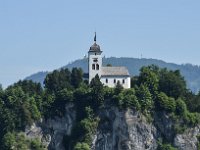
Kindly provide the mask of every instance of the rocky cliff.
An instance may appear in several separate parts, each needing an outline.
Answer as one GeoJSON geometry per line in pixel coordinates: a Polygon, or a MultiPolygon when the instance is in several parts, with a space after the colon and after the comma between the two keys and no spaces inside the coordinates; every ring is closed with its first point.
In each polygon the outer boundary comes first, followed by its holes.
{"type": "MultiPolygon", "coordinates": [[[[94,136],[91,148],[93,150],[156,150],[158,145],[158,141],[163,139],[163,137],[168,138],[175,147],[180,150],[197,150],[197,137],[200,133],[200,126],[188,129],[182,134],[175,135],[171,129],[173,123],[168,116],[164,113],[161,117],[155,116],[154,121],[150,123],[147,121],[146,117],[139,112],[133,109],[121,110],[115,107],[107,107],[109,108],[104,108],[99,112],[99,116],[100,120],[96,133],[94,136]]],[[[65,135],[71,135],[72,128],[75,123],[76,113],[73,104],[68,104],[66,107],[66,111],[64,116],[60,118],[56,117],[41,121],[40,123],[35,124],[31,127],[26,129],[25,135],[29,138],[39,138],[40,140],[48,149],[63,150],[65,149],[63,145],[63,139],[65,135]]]]}

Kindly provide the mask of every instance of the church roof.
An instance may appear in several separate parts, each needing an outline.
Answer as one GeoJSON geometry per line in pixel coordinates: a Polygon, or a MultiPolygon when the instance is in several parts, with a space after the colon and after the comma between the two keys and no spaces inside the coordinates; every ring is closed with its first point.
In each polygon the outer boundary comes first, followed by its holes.
{"type": "Polygon", "coordinates": [[[126,67],[102,67],[101,74],[101,76],[130,76],[128,71],[126,67]]]}
{"type": "Polygon", "coordinates": [[[90,48],[89,52],[101,52],[100,46],[97,44],[96,43],[96,33],[95,31],[94,43],[90,48]]]}
{"type": "Polygon", "coordinates": [[[96,42],[91,46],[89,51],[96,52],[101,52],[100,47],[97,43],[96,45],[96,42]]]}

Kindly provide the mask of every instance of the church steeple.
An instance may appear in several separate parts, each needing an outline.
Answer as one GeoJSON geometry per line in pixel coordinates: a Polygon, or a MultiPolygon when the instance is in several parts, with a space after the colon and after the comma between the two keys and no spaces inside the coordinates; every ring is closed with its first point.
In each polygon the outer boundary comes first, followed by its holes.
{"type": "Polygon", "coordinates": [[[99,45],[96,43],[96,33],[95,31],[94,42],[94,43],[90,48],[89,52],[93,51],[94,52],[102,52],[99,45]]]}
{"type": "Polygon", "coordinates": [[[96,42],[96,33],[95,31],[94,39],[94,43],[90,48],[88,52],[88,67],[89,79],[89,83],[92,79],[93,78],[97,75],[96,74],[100,75],[98,76],[101,77],[102,60],[101,52],[102,54],[102,52],[99,45],[96,42]]]}
{"type": "Polygon", "coordinates": [[[96,44],[96,33],[95,31],[94,41],[96,44]]]}

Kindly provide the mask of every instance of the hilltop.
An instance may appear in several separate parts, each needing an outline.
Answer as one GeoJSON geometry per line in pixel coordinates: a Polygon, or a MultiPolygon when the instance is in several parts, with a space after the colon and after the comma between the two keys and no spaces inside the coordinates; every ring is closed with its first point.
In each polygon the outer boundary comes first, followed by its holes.
{"type": "MultiPolygon", "coordinates": [[[[160,67],[161,68],[166,68],[170,70],[180,70],[181,73],[184,77],[186,81],[187,85],[188,88],[192,91],[196,93],[200,90],[200,66],[189,64],[184,64],[180,65],[173,63],[168,63],[161,60],[153,59],[148,59],[144,58],[140,59],[136,58],[127,58],[125,57],[121,58],[111,57],[109,58],[103,58],[103,65],[111,64],[113,66],[126,66],[128,69],[131,76],[134,76],[139,74],[139,71],[142,66],[147,66],[153,64],[154,64],[160,67]]],[[[80,67],[85,72],[87,72],[88,68],[88,65],[87,58],[83,58],[85,59],[79,59],[72,62],[60,68],[67,68],[71,69],[74,67],[80,67]]],[[[48,72],[38,72],[26,78],[26,80],[32,80],[36,82],[40,82],[42,84],[48,72]]]]}

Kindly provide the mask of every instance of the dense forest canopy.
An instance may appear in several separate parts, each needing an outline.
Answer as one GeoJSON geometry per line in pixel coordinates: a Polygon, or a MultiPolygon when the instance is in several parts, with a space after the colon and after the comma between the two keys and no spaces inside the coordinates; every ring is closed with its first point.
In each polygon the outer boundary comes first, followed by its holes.
{"type": "MultiPolygon", "coordinates": [[[[170,117],[174,119],[175,125],[173,128],[175,133],[182,133],[186,128],[196,126],[200,120],[200,94],[195,94],[187,89],[185,80],[178,70],[169,70],[160,68],[154,65],[142,67],[138,76],[134,76],[131,80],[131,89],[125,89],[118,83],[115,88],[111,88],[103,86],[98,75],[92,80],[90,84],[82,79],[83,73],[82,69],[74,68],[70,71],[69,69],[64,69],[56,70],[46,76],[44,83],[44,88],[38,83],[26,80],[17,82],[4,90],[0,87],[0,149],[6,150],[15,149],[26,150],[24,149],[41,150],[46,149],[40,142],[38,139],[27,139],[23,132],[27,126],[29,126],[34,122],[40,121],[41,118],[47,118],[57,116],[62,117],[65,112],[65,106],[69,103],[73,103],[77,112],[76,123],[70,136],[66,136],[63,140],[66,149],[85,150],[89,150],[92,142],[92,137],[95,133],[98,123],[102,121],[98,116],[99,111],[106,106],[114,106],[120,109],[136,109],[142,113],[148,118],[150,122],[154,122],[154,113],[164,112],[168,113],[170,117]]],[[[171,141],[164,140],[159,143],[158,150],[173,149],[171,141]]]]}

